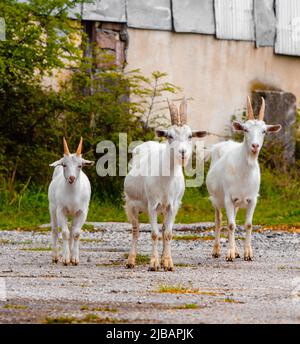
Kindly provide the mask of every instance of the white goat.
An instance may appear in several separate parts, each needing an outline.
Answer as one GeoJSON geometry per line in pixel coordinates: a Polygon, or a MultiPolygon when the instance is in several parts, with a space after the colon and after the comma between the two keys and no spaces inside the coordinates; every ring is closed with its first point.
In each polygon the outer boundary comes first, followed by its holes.
{"type": "Polygon", "coordinates": [[[152,252],[149,271],[157,271],[160,267],[158,256],[158,239],[159,231],[157,221],[158,213],[162,213],[164,217],[162,230],[163,244],[163,250],[161,260],[161,264],[165,271],[173,271],[174,268],[172,260],[170,243],[172,239],[172,227],[184,193],[185,187],[184,176],[181,167],[186,165],[192,153],[192,137],[205,137],[206,131],[192,131],[190,127],[186,125],[187,119],[187,104],[185,99],[180,105],[179,113],[175,104],[169,104],[172,125],[166,130],[156,130],[157,137],[164,137],[169,140],[165,143],[161,143],[150,141],[142,144],[136,147],[133,153],[133,157],[132,168],[125,179],[124,186],[126,203],[125,207],[128,219],[132,226],[132,244],[127,263],[127,268],[133,268],[135,265],[137,245],[139,233],[139,223],[138,216],[141,211],[149,214],[152,230],[151,234],[152,240],[152,252]]]}
{"type": "Polygon", "coordinates": [[[80,233],[82,226],[85,222],[87,216],[91,192],[91,188],[89,180],[85,173],[81,170],[83,166],[92,166],[94,162],[83,159],[81,154],[82,148],[82,137],[75,154],[71,154],[66,141],[64,137],[63,141],[64,147],[64,157],[49,165],[55,168],[48,192],[49,204],[52,232],[52,261],[57,263],[59,258],[58,247],[58,227],[62,228],[63,246],[63,264],[69,266],[70,262],[74,265],[78,265],[79,261],[79,243],[80,233]],[[69,231],[67,221],[69,215],[73,218],[70,233],[69,231]]]}
{"type": "Polygon", "coordinates": [[[244,139],[242,143],[232,141],[222,142],[213,146],[211,153],[211,164],[207,175],[206,182],[211,201],[215,209],[215,241],[212,254],[215,258],[220,257],[220,236],[222,216],[221,209],[225,207],[228,221],[228,232],[229,248],[227,253],[226,260],[231,261],[240,256],[235,243],[234,233],[236,226],[235,218],[239,208],[246,208],[246,219],[245,223],[246,235],[244,250],[244,260],[253,260],[253,254],[251,244],[252,220],[259,194],[260,182],[260,170],[258,160],[258,156],[266,133],[275,133],[281,130],[281,125],[266,125],[263,120],[265,109],[265,102],[263,98],[258,120],[254,118],[252,106],[248,96],[247,103],[247,108],[248,120],[244,123],[233,121],[233,130],[244,133],[244,139]]]}

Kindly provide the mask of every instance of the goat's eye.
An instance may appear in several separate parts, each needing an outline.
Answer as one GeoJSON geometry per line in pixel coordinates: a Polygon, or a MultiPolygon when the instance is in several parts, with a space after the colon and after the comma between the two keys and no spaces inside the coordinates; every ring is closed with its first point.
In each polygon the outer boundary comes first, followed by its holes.
{"type": "Polygon", "coordinates": [[[78,168],[81,169],[82,167],[82,165],[78,165],[78,168]]]}
{"type": "Polygon", "coordinates": [[[192,135],[189,135],[188,138],[190,141],[192,139],[192,135]]]}
{"type": "Polygon", "coordinates": [[[173,140],[174,139],[173,135],[168,135],[168,139],[173,140]]]}
{"type": "Polygon", "coordinates": [[[65,169],[66,165],[67,164],[62,164],[62,168],[63,166],[65,169]]]}
{"type": "Polygon", "coordinates": [[[265,134],[266,134],[267,131],[265,130],[264,129],[262,133],[265,134]]]}
{"type": "Polygon", "coordinates": [[[248,130],[249,129],[244,128],[244,132],[246,132],[247,134],[248,130]]]}

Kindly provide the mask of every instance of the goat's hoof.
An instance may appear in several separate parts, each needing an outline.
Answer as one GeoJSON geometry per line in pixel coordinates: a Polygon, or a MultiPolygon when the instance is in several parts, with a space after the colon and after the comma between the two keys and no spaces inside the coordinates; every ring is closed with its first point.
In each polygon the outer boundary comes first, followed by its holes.
{"type": "Polygon", "coordinates": [[[174,267],[172,266],[170,267],[164,267],[164,270],[165,272],[170,271],[175,271],[174,267]]]}
{"type": "Polygon", "coordinates": [[[73,259],[72,261],[71,259],[71,264],[74,266],[78,266],[79,264],[79,260],[73,259]]]}
{"type": "Polygon", "coordinates": [[[57,264],[59,260],[59,258],[52,258],[52,263],[57,264]]]}
{"type": "Polygon", "coordinates": [[[159,271],[159,266],[150,266],[148,269],[148,271],[159,271]]]}
{"type": "Polygon", "coordinates": [[[64,259],[63,262],[64,267],[65,266],[69,266],[70,264],[70,260],[68,260],[64,259]]]}
{"type": "Polygon", "coordinates": [[[235,258],[240,258],[240,255],[237,251],[235,254],[235,258]]]}
{"type": "Polygon", "coordinates": [[[226,261],[230,261],[233,262],[235,260],[236,256],[236,251],[233,249],[229,249],[226,256],[226,261]]]}
{"type": "Polygon", "coordinates": [[[220,257],[220,253],[212,253],[212,257],[215,258],[219,258],[220,257]]]}
{"type": "Polygon", "coordinates": [[[244,260],[247,261],[251,261],[253,260],[253,256],[252,249],[250,246],[249,248],[245,248],[244,256],[244,260]]]}
{"type": "Polygon", "coordinates": [[[173,263],[172,258],[168,257],[166,259],[165,257],[162,261],[162,266],[164,269],[164,271],[174,271],[174,267],[173,263]]]}
{"type": "Polygon", "coordinates": [[[133,269],[135,266],[135,264],[131,263],[127,263],[125,267],[128,269],[133,269]]]}
{"type": "Polygon", "coordinates": [[[152,257],[154,258],[151,258],[150,262],[150,266],[148,270],[149,271],[159,271],[160,267],[159,261],[157,257],[152,257]]]}
{"type": "Polygon", "coordinates": [[[247,261],[253,261],[253,256],[244,256],[244,260],[247,261]]]}

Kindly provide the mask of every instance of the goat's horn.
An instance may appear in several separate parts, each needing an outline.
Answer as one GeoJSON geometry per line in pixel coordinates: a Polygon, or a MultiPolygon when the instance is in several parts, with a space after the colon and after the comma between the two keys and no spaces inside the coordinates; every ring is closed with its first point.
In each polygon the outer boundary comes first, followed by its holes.
{"type": "Polygon", "coordinates": [[[81,136],[80,140],[76,153],[77,156],[80,156],[82,151],[82,146],[83,140],[81,136]]]}
{"type": "Polygon", "coordinates": [[[265,108],[265,101],[263,97],[261,97],[262,101],[261,107],[260,110],[258,117],[258,120],[262,121],[264,120],[265,108]]]}
{"type": "Polygon", "coordinates": [[[254,116],[251,102],[249,95],[247,98],[247,114],[248,120],[254,120],[254,116]]]}
{"type": "Polygon", "coordinates": [[[169,100],[167,99],[168,104],[171,118],[171,121],[172,125],[180,125],[180,117],[178,113],[178,110],[175,104],[173,103],[169,103],[169,100]]]}
{"type": "Polygon", "coordinates": [[[67,142],[64,136],[63,139],[64,153],[66,155],[70,155],[70,152],[68,147],[67,142]]]}
{"type": "Polygon", "coordinates": [[[181,125],[183,125],[187,123],[187,102],[186,98],[184,98],[181,103],[180,106],[180,113],[181,125]]]}

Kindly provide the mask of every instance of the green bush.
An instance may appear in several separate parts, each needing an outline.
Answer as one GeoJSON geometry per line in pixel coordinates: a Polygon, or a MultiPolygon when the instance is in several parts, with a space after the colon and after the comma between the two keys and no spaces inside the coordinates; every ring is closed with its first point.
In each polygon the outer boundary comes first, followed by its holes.
{"type": "MultiPolygon", "coordinates": [[[[95,151],[97,143],[103,140],[112,140],[118,148],[118,133],[127,133],[129,143],[134,140],[146,140],[154,137],[154,133],[150,126],[155,117],[154,102],[165,92],[175,93],[177,88],[162,79],[167,75],[156,71],[148,78],[142,75],[138,70],[123,72],[112,63],[110,55],[90,45],[80,22],[68,19],[67,12],[78,4],[89,0],[30,0],[25,3],[21,3],[15,0],[3,0],[0,4],[0,12],[6,23],[6,41],[0,41],[0,184],[2,200],[12,203],[25,184],[27,188],[41,188],[45,190],[53,172],[48,164],[62,157],[62,136],[66,137],[72,151],[77,145],[81,135],[84,139],[84,154],[87,159],[97,160],[99,156],[95,151]],[[58,92],[43,88],[42,77],[51,75],[53,70],[72,66],[73,72],[71,79],[64,83],[58,92]],[[82,52],[91,50],[93,58],[87,58],[82,52]],[[78,48],[78,37],[81,41],[81,49],[78,48]],[[101,69],[95,69],[101,60],[101,69]],[[129,96],[134,97],[134,101],[130,101],[129,96]]],[[[98,177],[94,168],[86,171],[91,179],[94,194],[101,198],[112,198],[120,202],[122,195],[123,177],[98,177]]]]}

